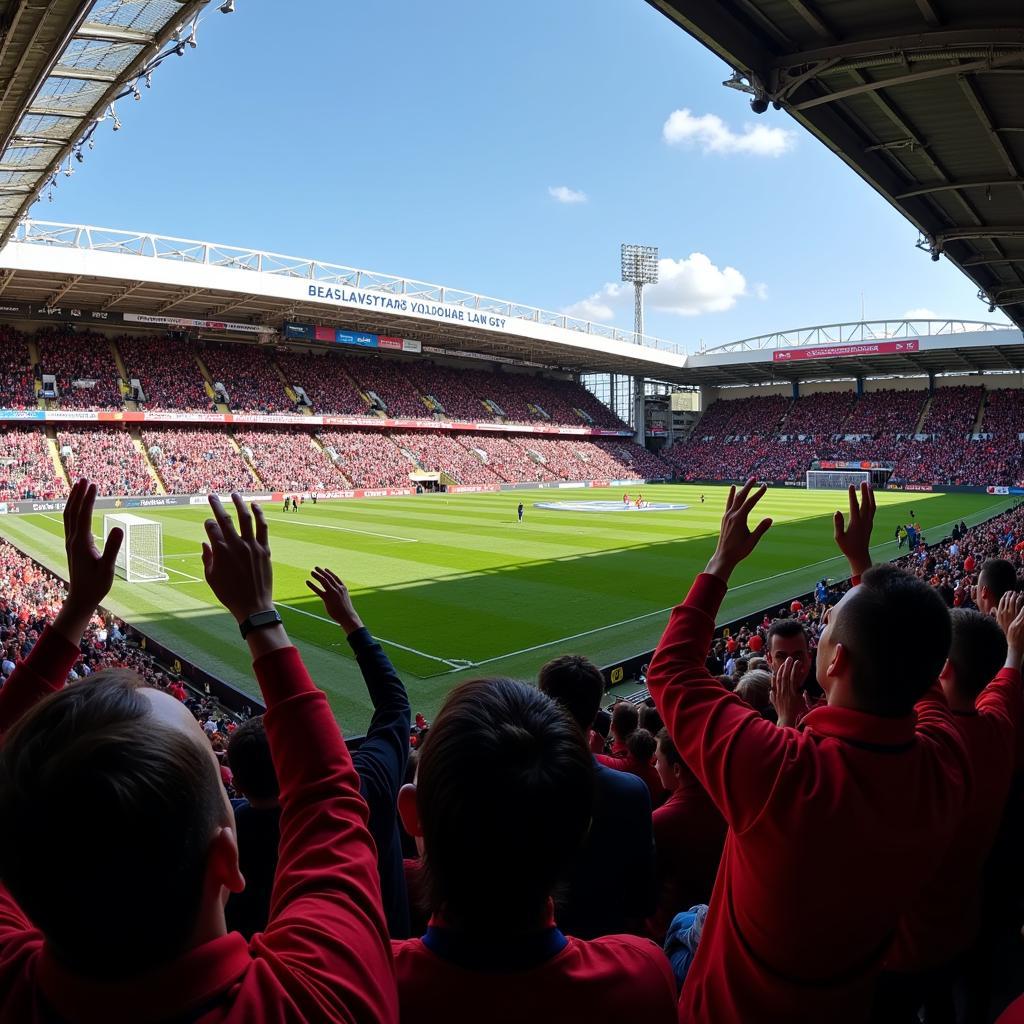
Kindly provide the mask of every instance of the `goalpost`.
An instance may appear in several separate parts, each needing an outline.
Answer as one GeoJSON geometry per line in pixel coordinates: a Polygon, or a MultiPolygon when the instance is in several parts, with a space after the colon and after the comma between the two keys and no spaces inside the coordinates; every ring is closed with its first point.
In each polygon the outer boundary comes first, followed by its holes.
{"type": "Polygon", "coordinates": [[[125,535],[115,563],[115,574],[128,582],[150,582],[165,581],[169,579],[163,563],[162,538],[162,523],[132,514],[109,514],[104,516],[104,544],[112,528],[120,527],[125,535]]]}
{"type": "Polygon", "coordinates": [[[872,483],[872,475],[870,471],[864,470],[806,470],[806,489],[847,490],[851,484],[858,487],[863,483],[872,483]]]}

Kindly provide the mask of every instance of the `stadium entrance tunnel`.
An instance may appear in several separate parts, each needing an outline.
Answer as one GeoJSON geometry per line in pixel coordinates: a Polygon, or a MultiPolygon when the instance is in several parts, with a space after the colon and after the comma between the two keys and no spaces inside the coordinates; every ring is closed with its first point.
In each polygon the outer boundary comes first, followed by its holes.
{"type": "Polygon", "coordinates": [[[680,511],[688,509],[690,505],[664,502],[645,502],[640,503],[609,500],[565,500],[560,501],[535,502],[534,507],[539,509],[559,511],[605,513],[626,513],[672,511],[680,511]]]}

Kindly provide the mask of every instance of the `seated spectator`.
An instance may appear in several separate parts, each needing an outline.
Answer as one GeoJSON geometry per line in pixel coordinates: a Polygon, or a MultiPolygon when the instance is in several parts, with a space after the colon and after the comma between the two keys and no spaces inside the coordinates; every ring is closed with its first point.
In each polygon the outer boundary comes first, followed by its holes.
{"type": "Polygon", "coordinates": [[[70,588],[63,607],[28,659],[0,691],[0,972],[1,1021],[149,1021],[203,1017],[204,1022],[262,1019],[396,1021],[397,1009],[374,851],[350,758],[324,694],[313,685],[273,608],[267,526],[258,506],[252,512],[237,497],[238,529],[215,497],[203,551],[206,580],[243,631],[267,705],[267,735],[281,789],[281,838],[271,922],[251,943],[225,929],[224,897],[243,888],[232,815],[209,744],[184,706],[126,672],[98,672],[68,688],[63,686],[88,620],[111,586],[121,531],[112,531],[101,555],[94,545],[91,528],[95,489],[82,480],[72,489],[65,512],[70,588]]]}
{"type": "Polygon", "coordinates": [[[734,691],[738,697],[757,711],[763,717],[771,717],[771,703],[770,698],[772,677],[769,671],[749,670],[741,674],[734,691]]]}
{"type": "Polygon", "coordinates": [[[579,727],[547,696],[527,684],[505,679],[478,679],[461,684],[449,693],[419,759],[416,784],[402,787],[398,808],[407,831],[416,837],[433,917],[424,937],[393,943],[402,1022],[435,1021],[512,1024],[564,1021],[568,1007],[576,1019],[633,1019],[653,1024],[677,1021],[676,986],[666,957],[651,941],[621,934],[588,941],[567,937],[555,924],[551,894],[568,875],[588,830],[594,798],[594,767],[579,727]]]}
{"type": "Polygon", "coordinates": [[[679,755],[667,730],[662,729],[657,736],[657,771],[662,785],[669,795],[665,803],[654,811],[653,818],[658,895],[656,911],[648,921],[648,932],[657,942],[663,942],[668,927],[675,915],[696,905],[709,903],[722,852],[727,829],[725,822],[704,789],[679,755]]]}
{"type": "MultiPolygon", "coordinates": [[[[557,906],[556,919],[564,931],[583,939],[638,930],[653,907],[654,889],[651,801],[648,788],[638,777],[604,766],[595,758],[595,799],[589,831],[571,869],[564,897],[557,906]],[[630,880],[628,885],[608,885],[610,873],[630,880]]],[[[538,678],[539,689],[565,708],[585,736],[602,714],[607,723],[609,717],[598,709],[604,692],[604,679],[599,669],[586,658],[572,655],[555,658],[541,668],[538,678]]]]}
{"type": "Polygon", "coordinates": [[[630,755],[627,744],[629,736],[639,727],[639,713],[637,707],[629,701],[620,699],[612,706],[610,731],[611,749],[609,754],[599,757],[599,761],[606,764],[610,767],[618,767],[610,763],[608,759],[617,760],[626,758],[630,755]]]}
{"type": "Polygon", "coordinates": [[[832,608],[817,649],[817,674],[829,704],[808,713],[800,730],[774,727],[708,675],[704,663],[729,577],[772,525],[767,518],[751,530],[746,519],[766,491],[750,482],[729,495],[717,549],[683,603],[675,609],[651,665],[647,681],[679,753],[730,825],[721,867],[697,953],[682,990],[681,1014],[690,1021],[864,1021],[869,1012],[874,982],[899,915],[910,905],[926,878],[921,869],[949,839],[964,806],[969,769],[957,729],[935,681],[946,659],[952,635],[948,612],[933,588],[890,566],[868,569],[874,500],[868,488],[848,525],[837,515],[836,539],[859,583],[832,608]],[[827,863],[833,884],[816,886],[808,899],[804,867],[827,863]],[[913,645],[883,642],[897,620],[903,634],[923,639],[913,645]]]}
{"type": "Polygon", "coordinates": [[[1022,714],[1021,659],[1024,654],[1024,598],[1009,592],[999,604],[999,621],[976,611],[959,609],[952,611],[952,646],[939,679],[969,758],[973,782],[972,797],[936,867],[929,870],[927,881],[912,905],[903,913],[876,997],[875,1019],[879,1021],[913,1021],[922,1005],[953,1020],[952,982],[957,970],[957,959],[971,947],[980,931],[983,870],[997,834],[1014,773],[1017,736],[1022,714]]]}

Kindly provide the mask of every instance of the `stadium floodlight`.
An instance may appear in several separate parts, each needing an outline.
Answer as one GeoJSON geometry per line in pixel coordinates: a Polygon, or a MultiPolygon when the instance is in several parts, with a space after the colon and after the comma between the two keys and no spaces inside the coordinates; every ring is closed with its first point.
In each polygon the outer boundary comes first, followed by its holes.
{"type": "Polygon", "coordinates": [[[634,284],[635,296],[634,334],[636,343],[640,345],[643,334],[643,313],[642,292],[644,285],[658,283],[658,267],[659,251],[657,247],[622,243],[621,249],[621,281],[634,284]]]}

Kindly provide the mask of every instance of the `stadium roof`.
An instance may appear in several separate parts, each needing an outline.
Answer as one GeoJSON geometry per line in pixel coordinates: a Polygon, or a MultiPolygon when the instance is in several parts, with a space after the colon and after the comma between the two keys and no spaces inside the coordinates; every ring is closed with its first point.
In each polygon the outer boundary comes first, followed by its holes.
{"type": "Polygon", "coordinates": [[[196,17],[209,0],[9,0],[0,0],[0,247],[7,241],[17,224],[44,189],[57,187],[60,172],[69,177],[84,159],[83,146],[93,147],[96,127],[109,118],[114,131],[121,128],[114,103],[128,94],[141,99],[140,86],[148,86],[151,74],[165,58],[195,46],[196,17]]]}
{"type": "Polygon", "coordinates": [[[901,211],[921,232],[919,244],[937,259],[946,256],[979,286],[979,298],[1024,327],[1024,4],[1019,0],[849,0],[843,3],[797,0],[647,0],[731,65],[736,74],[726,84],[752,94],[751,108],[762,113],[771,103],[787,111],[901,211]]]}

